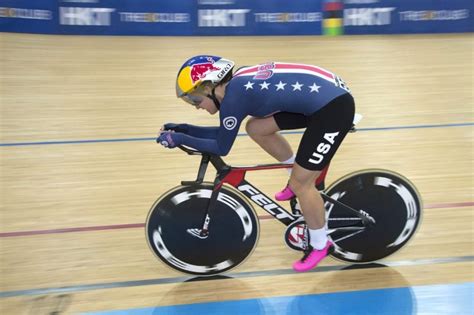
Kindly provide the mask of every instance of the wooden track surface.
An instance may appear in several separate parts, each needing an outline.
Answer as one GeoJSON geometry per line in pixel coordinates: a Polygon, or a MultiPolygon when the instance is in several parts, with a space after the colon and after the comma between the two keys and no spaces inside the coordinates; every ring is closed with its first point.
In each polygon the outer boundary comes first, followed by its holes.
{"type": "MultiPolygon", "coordinates": [[[[97,37],[0,34],[0,144],[35,143],[39,144],[0,147],[1,175],[0,216],[1,292],[178,277],[182,276],[159,263],[147,247],[142,227],[90,230],[86,228],[144,223],[149,209],[157,197],[183,180],[194,179],[199,159],[157,146],[153,140],[79,143],[73,141],[109,139],[153,138],[164,122],[190,122],[196,124],[215,125],[218,119],[176,100],[174,89],[176,72],[184,60],[194,54],[209,53],[225,56],[240,65],[250,65],[271,60],[317,64],[342,76],[354,92],[358,112],[364,115],[359,132],[348,136],[332,163],[328,183],[350,172],[367,168],[385,168],[401,173],[414,182],[427,205],[421,227],[413,240],[399,253],[388,258],[387,262],[428,260],[473,255],[473,57],[473,35],[364,36],[327,38],[319,37],[208,37],[201,38],[145,37],[97,37]],[[85,228],[77,232],[7,236],[11,233],[85,228]],[[383,130],[378,128],[416,126],[416,128],[383,130]],[[66,141],[62,144],[44,144],[51,141],[66,141]],[[472,125],[443,126],[464,123],[472,125]]],[[[67,313],[283,295],[290,295],[424,284],[473,281],[473,261],[439,264],[408,265],[389,268],[336,271],[298,275],[290,274],[236,279],[77,291],[67,294],[67,313]]],[[[283,226],[273,220],[262,220],[260,242],[254,253],[236,272],[288,269],[298,254],[286,248],[283,241],[283,226]]],[[[46,313],[56,295],[22,295],[0,299],[4,314],[46,313]]],[[[239,136],[226,161],[236,165],[274,162],[246,136],[239,136]]],[[[249,173],[249,179],[270,195],[286,184],[286,171],[249,173]]],[[[287,135],[295,149],[301,134],[287,135]]],[[[338,261],[327,259],[322,266],[342,265],[338,261]]]]}

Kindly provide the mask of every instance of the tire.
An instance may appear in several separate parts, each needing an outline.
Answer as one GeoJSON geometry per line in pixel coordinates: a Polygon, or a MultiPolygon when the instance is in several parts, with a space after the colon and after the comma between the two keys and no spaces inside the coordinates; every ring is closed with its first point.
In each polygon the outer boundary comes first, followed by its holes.
{"type": "Polygon", "coordinates": [[[234,189],[224,186],[220,190],[215,209],[210,213],[209,236],[202,238],[196,230],[202,228],[206,210],[212,193],[213,184],[209,183],[204,183],[198,186],[177,186],[161,196],[152,207],[146,220],[146,236],[148,244],[155,256],[172,268],[184,273],[202,276],[211,276],[228,271],[242,263],[253,251],[258,241],[259,235],[259,223],[254,209],[242,195],[234,189]]]}
{"type": "Polygon", "coordinates": [[[339,226],[363,226],[360,220],[351,211],[326,201],[328,232],[330,238],[335,245],[334,257],[347,262],[356,263],[367,263],[382,259],[394,253],[404,246],[416,232],[422,218],[422,201],[420,195],[413,184],[406,178],[399,174],[387,170],[371,169],[356,172],[348,175],[335,182],[326,191],[327,195],[357,210],[362,210],[375,220],[375,224],[360,230],[346,231],[336,231],[339,226]]]}

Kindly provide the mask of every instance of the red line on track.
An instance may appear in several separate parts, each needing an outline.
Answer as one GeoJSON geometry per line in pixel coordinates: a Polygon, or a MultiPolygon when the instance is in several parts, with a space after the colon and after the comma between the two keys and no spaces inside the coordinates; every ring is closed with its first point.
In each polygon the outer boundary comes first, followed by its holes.
{"type": "MultiPolygon", "coordinates": [[[[11,237],[30,236],[35,235],[56,234],[78,232],[98,231],[109,230],[114,230],[136,228],[144,228],[146,224],[142,223],[136,223],[132,224],[123,224],[115,225],[95,226],[84,227],[64,228],[58,229],[38,230],[24,231],[10,232],[0,233],[0,238],[11,237]]],[[[474,202],[460,202],[458,203],[445,203],[425,205],[423,209],[455,208],[474,206],[474,202]]],[[[270,215],[261,215],[258,219],[263,220],[271,219],[274,218],[270,215]]]]}
{"type": "Polygon", "coordinates": [[[63,233],[80,232],[93,231],[112,230],[134,228],[138,228],[146,226],[144,223],[137,223],[135,224],[122,224],[118,225],[96,226],[85,227],[67,228],[58,229],[40,230],[24,231],[12,232],[0,233],[0,237],[8,237],[29,236],[33,235],[54,234],[63,233]]]}

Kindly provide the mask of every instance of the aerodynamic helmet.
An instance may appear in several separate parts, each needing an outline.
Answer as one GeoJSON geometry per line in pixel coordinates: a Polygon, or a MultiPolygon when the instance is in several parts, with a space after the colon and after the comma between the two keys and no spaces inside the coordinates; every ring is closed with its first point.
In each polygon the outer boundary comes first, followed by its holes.
{"type": "Polygon", "coordinates": [[[178,73],[176,81],[176,93],[178,98],[182,98],[187,102],[195,105],[195,102],[189,94],[208,84],[212,87],[215,87],[225,79],[227,80],[232,73],[234,65],[233,61],[216,56],[204,55],[199,55],[191,58],[183,64],[178,73]]]}

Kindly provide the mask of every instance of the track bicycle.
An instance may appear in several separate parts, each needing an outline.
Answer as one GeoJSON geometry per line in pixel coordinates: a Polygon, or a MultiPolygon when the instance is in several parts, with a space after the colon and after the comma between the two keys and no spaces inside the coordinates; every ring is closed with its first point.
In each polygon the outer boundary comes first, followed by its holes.
{"type": "MultiPolygon", "coordinates": [[[[161,195],[151,208],[146,221],[146,236],[149,247],[157,258],[175,270],[192,275],[210,276],[226,272],[240,265],[251,255],[258,242],[260,230],[258,217],[250,201],[257,205],[287,227],[284,236],[285,243],[293,250],[305,250],[309,244],[307,228],[303,218],[298,212],[298,204],[296,199],[290,200],[291,211],[287,210],[245,179],[247,172],[279,169],[291,167],[291,164],[269,164],[250,166],[230,166],[219,156],[193,150],[183,146],[178,147],[188,154],[201,156],[197,177],[195,181],[185,181],[161,195]],[[210,162],[217,172],[213,183],[203,181],[210,162]]],[[[380,169],[368,169],[354,172],[341,178],[320,192],[325,202],[328,236],[334,245],[333,257],[349,263],[370,263],[387,257],[402,248],[416,232],[422,216],[422,200],[415,186],[406,178],[394,172],[380,169]]],[[[328,169],[325,169],[316,182],[323,184],[328,169]]]]}

